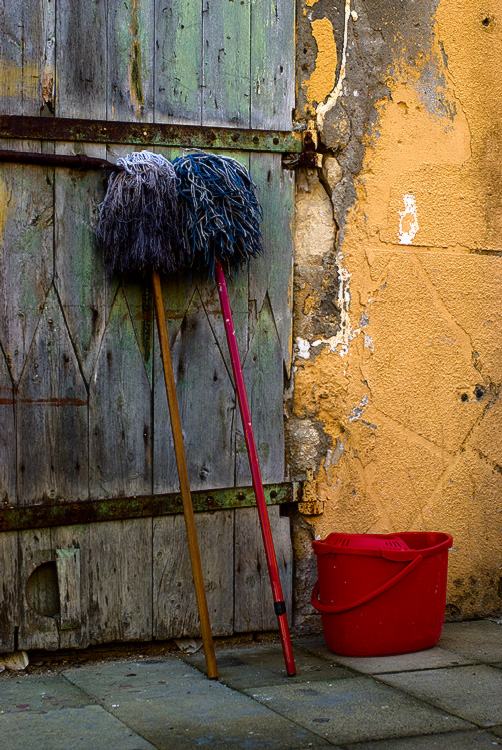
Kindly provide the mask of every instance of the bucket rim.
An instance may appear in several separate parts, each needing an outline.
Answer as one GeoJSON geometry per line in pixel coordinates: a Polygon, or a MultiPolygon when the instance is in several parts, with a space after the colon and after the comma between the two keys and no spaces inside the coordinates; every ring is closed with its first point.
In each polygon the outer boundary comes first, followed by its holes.
{"type": "Polygon", "coordinates": [[[315,554],[320,555],[335,554],[368,556],[381,558],[394,561],[409,561],[419,556],[428,557],[445,551],[452,547],[453,539],[451,535],[443,532],[402,532],[389,534],[344,534],[344,536],[360,536],[388,539],[400,538],[404,541],[410,540],[418,535],[428,534],[437,538],[436,543],[419,549],[411,548],[404,550],[377,548],[352,548],[335,544],[329,541],[331,534],[324,540],[314,540],[312,544],[315,554]]]}

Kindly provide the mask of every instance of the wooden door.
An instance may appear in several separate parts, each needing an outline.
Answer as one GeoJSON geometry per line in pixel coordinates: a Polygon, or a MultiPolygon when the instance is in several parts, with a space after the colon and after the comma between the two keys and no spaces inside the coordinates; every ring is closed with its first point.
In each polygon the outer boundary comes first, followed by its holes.
{"type": "MultiPolygon", "coordinates": [[[[94,238],[98,207],[107,185],[104,173],[34,166],[1,165],[0,192],[0,495],[5,507],[57,506],[177,492],[178,483],[149,284],[122,284],[106,278],[94,238]]],[[[208,0],[156,1],[26,0],[0,8],[0,114],[289,130],[291,126],[294,83],[294,10],[292,0],[208,0]]],[[[4,593],[0,609],[0,649],[77,646],[113,640],[134,640],[195,634],[198,626],[181,515],[154,515],[150,517],[25,529],[0,534],[0,574],[4,593]]],[[[284,482],[283,378],[291,362],[291,326],[293,177],[282,169],[279,153],[224,151],[249,166],[264,207],[264,256],[230,282],[230,293],[264,482],[284,482]]],[[[165,279],[163,288],[192,490],[209,491],[251,484],[216,289],[210,281],[200,278],[190,281],[165,279]]],[[[210,612],[216,635],[275,626],[255,510],[229,508],[197,515],[210,612]]],[[[8,140],[0,148],[98,156],[114,161],[132,148],[119,143],[8,140]]],[[[288,520],[273,506],[271,519],[287,592],[291,587],[291,549],[288,520]]],[[[156,149],[172,159],[180,150],[166,146],[156,149]]]]}

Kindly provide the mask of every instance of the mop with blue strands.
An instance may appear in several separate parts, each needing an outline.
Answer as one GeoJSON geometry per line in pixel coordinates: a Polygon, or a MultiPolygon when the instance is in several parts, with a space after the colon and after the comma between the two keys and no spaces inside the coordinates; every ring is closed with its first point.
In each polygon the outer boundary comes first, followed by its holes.
{"type": "Polygon", "coordinates": [[[263,211],[256,195],[256,189],[248,170],[233,158],[197,151],[191,151],[174,160],[173,164],[178,180],[180,207],[180,234],[183,245],[183,264],[192,271],[201,271],[214,279],[217,284],[248,454],[274,601],[281,639],[287,674],[293,676],[296,670],[282,591],[252,426],[250,413],[224,273],[231,273],[247,265],[249,260],[263,254],[262,240],[259,225],[263,217],[263,211]]]}

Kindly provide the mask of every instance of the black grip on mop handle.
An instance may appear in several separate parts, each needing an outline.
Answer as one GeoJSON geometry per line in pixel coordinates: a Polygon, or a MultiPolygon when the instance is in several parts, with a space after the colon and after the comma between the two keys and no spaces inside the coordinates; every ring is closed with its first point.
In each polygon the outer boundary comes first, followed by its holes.
{"type": "Polygon", "coordinates": [[[277,616],[280,616],[286,613],[286,606],[284,601],[276,601],[278,602],[274,602],[274,606],[275,612],[277,616]]]}

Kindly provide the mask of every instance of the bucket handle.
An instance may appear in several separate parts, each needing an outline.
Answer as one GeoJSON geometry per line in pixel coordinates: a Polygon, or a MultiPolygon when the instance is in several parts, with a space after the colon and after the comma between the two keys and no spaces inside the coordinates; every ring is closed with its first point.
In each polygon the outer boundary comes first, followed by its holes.
{"type": "Polygon", "coordinates": [[[398,573],[376,589],[353,603],[344,605],[326,605],[321,603],[318,597],[319,587],[319,582],[317,581],[312,590],[311,599],[312,606],[321,613],[330,614],[338,614],[349,611],[370,601],[391,588],[418,566],[423,559],[422,555],[417,555],[405,568],[401,569],[398,573]]]}

